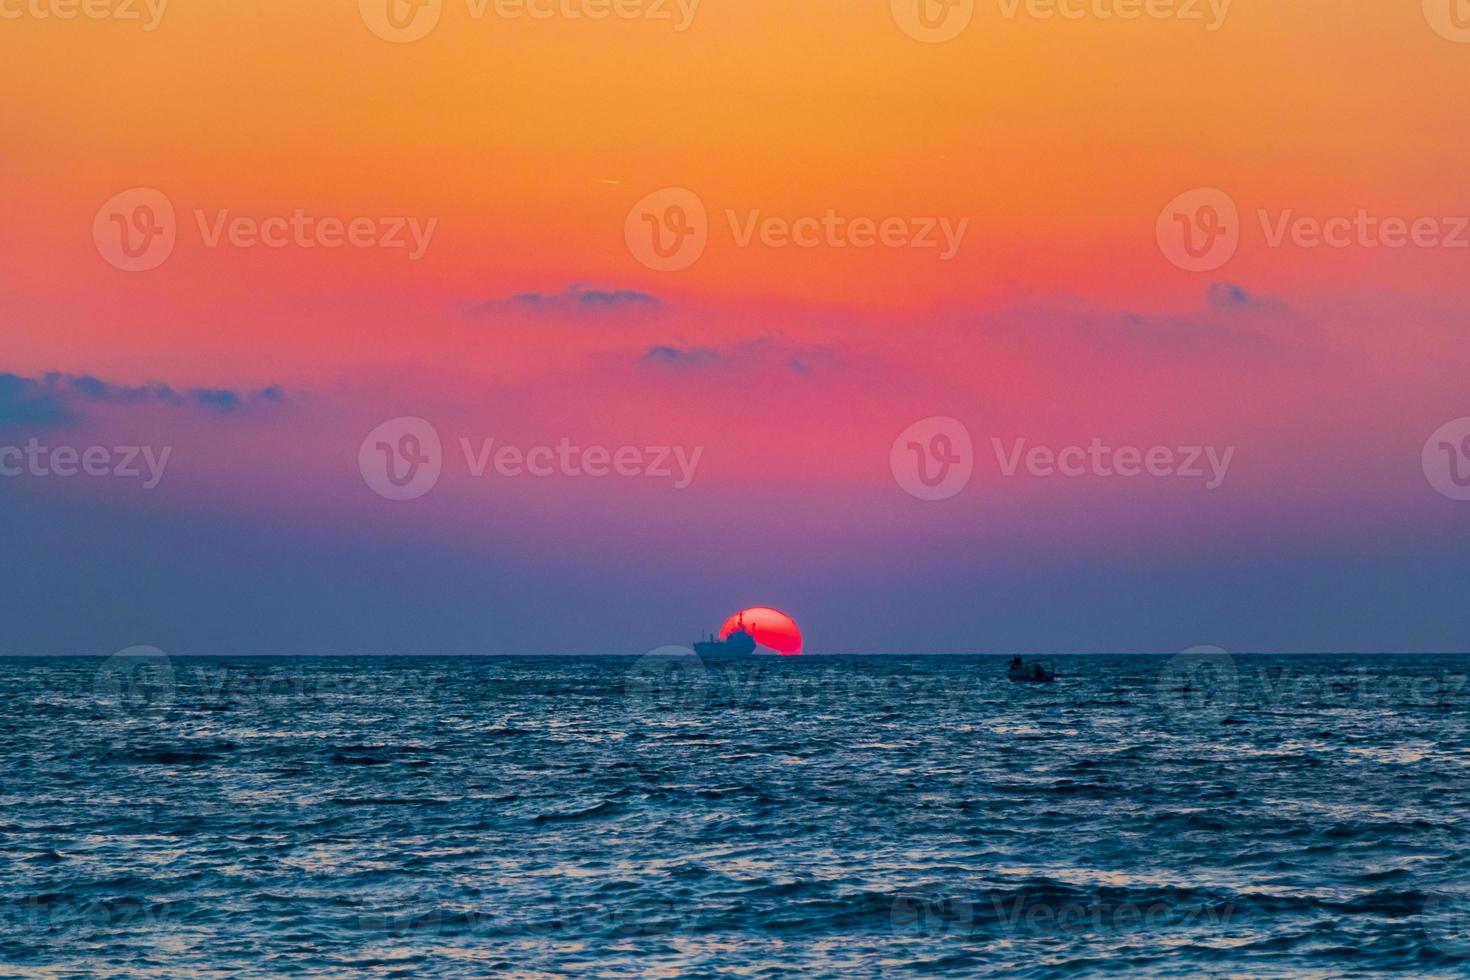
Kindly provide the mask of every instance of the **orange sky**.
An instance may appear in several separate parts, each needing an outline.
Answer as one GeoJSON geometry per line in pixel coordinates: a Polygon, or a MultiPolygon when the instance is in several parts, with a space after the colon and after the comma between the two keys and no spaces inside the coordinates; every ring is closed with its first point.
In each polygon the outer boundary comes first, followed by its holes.
{"type": "MultiPolygon", "coordinates": [[[[971,25],[948,43],[923,43],[904,33],[886,0],[701,0],[686,31],[660,19],[473,18],[466,0],[444,0],[436,28],[414,43],[391,43],[371,31],[356,0],[170,0],[153,31],[136,22],[36,16],[62,0],[0,0],[0,185],[6,219],[0,237],[1,374],[91,374],[115,383],[285,388],[291,408],[277,421],[175,431],[186,505],[305,522],[374,508],[350,464],[362,434],[393,415],[431,415],[452,435],[680,442],[708,447],[698,495],[652,504],[641,487],[586,488],[513,484],[489,511],[477,486],[446,485],[423,511],[459,536],[476,522],[554,527],[604,511],[657,540],[673,540],[696,513],[712,534],[766,520],[853,530],[911,526],[885,462],[892,437],[918,417],[962,417],[985,446],[990,435],[1233,442],[1243,448],[1232,505],[1189,527],[1200,538],[1227,539],[1240,528],[1350,527],[1390,519],[1425,489],[1415,461],[1426,432],[1463,413],[1467,248],[1270,247],[1258,216],[1452,218],[1469,213],[1470,132],[1464,125],[1470,47],[1437,34],[1420,3],[1235,0],[1217,31],[1191,20],[1005,17],[1008,0],[977,1],[971,25]],[[210,247],[198,222],[299,212],[318,218],[412,219],[434,229],[421,259],[389,248],[210,247]],[[845,219],[965,222],[959,249],[741,246],[731,221],[818,218],[831,211],[845,219]],[[1221,188],[1240,210],[1240,250],[1220,268],[1190,273],[1170,263],[1155,234],[1165,204],[1193,188],[1221,188]],[[708,212],[708,247],[690,267],[665,273],[643,265],[623,237],[634,203],[666,187],[691,190],[708,212]],[[158,268],[132,273],[110,265],[92,234],[105,202],[134,187],[159,191],[176,211],[177,245],[158,268]],[[1310,502],[1347,487],[1363,511],[1314,512],[1310,502]]],[[[1113,485],[1078,501],[1008,482],[926,514],[918,536],[1004,519],[1018,541],[1075,519],[1100,542],[1154,515],[1113,485]]]]}
{"type": "MultiPolygon", "coordinates": [[[[704,0],[687,32],[654,20],[473,19],[462,2],[446,4],[439,26],[419,43],[390,45],[369,32],[353,3],[175,3],[151,33],[126,23],[21,19],[5,23],[0,78],[11,93],[3,112],[11,313],[50,310],[60,323],[20,326],[19,348],[42,359],[118,337],[115,320],[129,317],[128,350],[150,335],[172,350],[218,351],[218,332],[196,326],[222,306],[278,317],[272,302],[390,292],[436,305],[592,280],[737,306],[755,297],[906,312],[994,304],[1021,295],[1062,289],[1134,307],[1171,307],[1197,294],[1202,282],[1161,262],[1151,231],[1160,206],[1194,186],[1225,187],[1246,211],[1291,208],[1300,213],[1452,214],[1463,209],[1470,140],[1461,124],[1470,50],[1436,36],[1416,4],[1234,3],[1220,31],[1193,22],[1005,19],[998,3],[980,4],[970,29],[948,44],[919,44],[898,29],[885,3],[704,0]],[[99,264],[87,233],[91,213],[115,192],[135,185],[161,188],[178,206],[240,213],[411,214],[440,219],[433,250],[417,265],[373,253],[201,255],[196,235],[148,282],[99,264]],[[832,209],[855,216],[949,216],[971,220],[963,251],[948,264],[925,252],[735,248],[722,217],[726,209],[794,217],[832,209]],[[714,241],[697,267],[670,276],[642,268],[621,245],[622,220],[634,200],[665,185],[695,189],[716,219],[714,241]]],[[[1262,291],[1334,289],[1344,281],[1434,292],[1461,288],[1463,257],[1266,250],[1251,232],[1227,274],[1262,291]]],[[[337,351],[354,335],[351,311],[290,326],[290,335],[337,351]]],[[[241,349],[278,340],[261,320],[221,327],[241,349]]]]}

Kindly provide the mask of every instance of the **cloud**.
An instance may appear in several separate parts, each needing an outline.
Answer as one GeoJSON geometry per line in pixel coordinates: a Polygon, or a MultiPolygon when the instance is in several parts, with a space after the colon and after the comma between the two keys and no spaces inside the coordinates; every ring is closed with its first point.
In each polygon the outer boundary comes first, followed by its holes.
{"type": "Polygon", "coordinates": [[[798,374],[809,375],[813,372],[813,366],[808,362],[794,356],[787,359],[788,366],[798,374]]]}
{"type": "Polygon", "coordinates": [[[134,405],[158,405],[175,408],[195,407],[209,410],[217,414],[228,414],[257,405],[280,405],[287,399],[283,388],[276,385],[254,390],[241,390],[195,387],[182,389],[156,382],[140,385],[127,385],[108,382],[93,376],[50,372],[36,379],[0,372],[0,425],[29,425],[62,424],[76,421],[78,407],[87,404],[134,405]]]}
{"type": "Polygon", "coordinates": [[[0,426],[11,425],[43,425],[60,424],[70,421],[71,417],[57,398],[47,392],[36,382],[31,379],[7,373],[0,373],[0,426]]]}
{"type": "Polygon", "coordinates": [[[1259,297],[1252,294],[1237,284],[1221,281],[1210,284],[1206,294],[1209,304],[1217,310],[1226,311],[1284,312],[1287,308],[1284,302],[1274,297],[1259,297]]]}
{"type": "Polygon", "coordinates": [[[595,305],[614,306],[622,304],[647,305],[660,305],[660,301],[650,294],[634,290],[589,290],[575,294],[576,301],[585,305],[595,305]]]}
{"type": "Polygon", "coordinates": [[[718,363],[731,370],[776,364],[802,376],[810,376],[818,363],[833,360],[832,351],[826,347],[796,345],[777,333],[720,347],[659,344],[648,348],[641,356],[640,361],[658,366],[682,369],[703,367],[718,363]]]}
{"type": "Polygon", "coordinates": [[[718,351],[707,347],[693,348],[682,348],[669,345],[656,345],[647,349],[642,360],[679,367],[687,367],[719,360],[721,356],[718,351]]]}
{"type": "Polygon", "coordinates": [[[1228,287],[1206,293],[1212,309],[1187,313],[1141,313],[1066,294],[1053,295],[1021,305],[1004,308],[963,321],[982,335],[1020,348],[1047,352],[1049,356],[1090,357],[1104,355],[1186,358],[1205,356],[1263,356],[1278,348],[1278,339],[1247,318],[1220,314],[1265,308],[1240,305],[1255,301],[1243,289],[1228,287]]]}
{"type": "Polygon", "coordinates": [[[663,305],[663,301],[650,293],[631,289],[588,288],[581,284],[573,284],[556,293],[526,292],[503,299],[490,300],[471,306],[466,312],[471,316],[485,316],[508,310],[523,310],[574,313],[581,312],[591,314],[616,310],[657,309],[663,305]]]}

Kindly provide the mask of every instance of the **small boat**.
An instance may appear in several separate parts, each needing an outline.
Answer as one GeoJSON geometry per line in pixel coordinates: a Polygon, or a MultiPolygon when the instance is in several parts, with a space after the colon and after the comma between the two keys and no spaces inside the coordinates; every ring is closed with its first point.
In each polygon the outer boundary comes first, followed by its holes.
{"type": "Polygon", "coordinates": [[[1007,673],[1008,679],[1013,682],[1020,683],[1051,683],[1055,681],[1056,675],[1054,668],[1040,662],[1026,663],[1019,657],[1015,657],[1010,662],[1007,673]]]}

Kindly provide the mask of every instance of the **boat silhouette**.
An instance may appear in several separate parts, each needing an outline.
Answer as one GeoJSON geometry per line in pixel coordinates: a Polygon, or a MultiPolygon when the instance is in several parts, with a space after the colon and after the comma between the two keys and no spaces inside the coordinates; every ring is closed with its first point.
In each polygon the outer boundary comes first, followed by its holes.
{"type": "Polygon", "coordinates": [[[745,625],[742,613],[738,621],[736,629],[722,639],[710,633],[706,639],[696,641],[693,645],[696,654],[701,657],[747,657],[753,655],[757,645],[753,635],[745,625]]]}

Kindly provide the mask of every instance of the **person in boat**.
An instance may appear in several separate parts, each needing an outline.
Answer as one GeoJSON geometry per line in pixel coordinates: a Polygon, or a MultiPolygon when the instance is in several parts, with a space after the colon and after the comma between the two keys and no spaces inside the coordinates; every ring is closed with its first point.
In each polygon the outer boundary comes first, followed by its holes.
{"type": "Polygon", "coordinates": [[[1014,670],[1022,668],[1023,664],[1022,658],[1016,655],[1010,663],[1010,668],[1014,670]]]}

